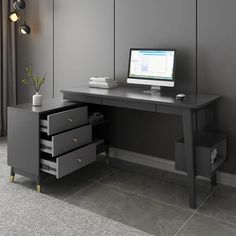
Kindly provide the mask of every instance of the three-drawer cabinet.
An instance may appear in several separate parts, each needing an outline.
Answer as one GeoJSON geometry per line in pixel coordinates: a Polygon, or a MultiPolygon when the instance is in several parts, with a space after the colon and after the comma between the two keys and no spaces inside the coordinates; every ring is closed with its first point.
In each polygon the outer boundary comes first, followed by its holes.
{"type": "Polygon", "coordinates": [[[95,161],[98,154],[105,151],[104,140],[93,140],[93,132],[92,125],[88,123],[88,107],[84,105],[65,101],[61,99],[44,100],[42,107],[34,107],[30,104],[23,104],[8,108],[8,163],[11,167],[11,181],[14,181],[15,174],[19,174],[25,176],[35,179],[37,183],[37,190],[40,191],[42,173],[53,174],[56,178],[60,178],[77,170],[95,161]]]}

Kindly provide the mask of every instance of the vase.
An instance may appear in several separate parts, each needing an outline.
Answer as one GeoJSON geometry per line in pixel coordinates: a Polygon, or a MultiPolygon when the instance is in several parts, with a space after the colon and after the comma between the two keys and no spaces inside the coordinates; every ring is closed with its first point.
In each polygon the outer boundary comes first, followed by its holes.
{"type": "Polygon", "coordinates": [[[35,95],[33,95],[33,97],[32,102],[33,106],[38,107],[38,106],[42,106],[42,95],[38,92],[37,91],[35,95]]]}

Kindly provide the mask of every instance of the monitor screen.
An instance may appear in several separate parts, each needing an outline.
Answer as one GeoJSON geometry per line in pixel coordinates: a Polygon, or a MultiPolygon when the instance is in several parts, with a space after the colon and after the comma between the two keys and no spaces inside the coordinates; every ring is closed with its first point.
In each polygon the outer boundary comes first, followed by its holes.
{"type": "Polygon", "coordinates": [[[129,72],[128,76],[130,79],[135,78],[133,79],[148,80],[174,81],[174,74],[175,54],[175,50],[169,50],[149,49],[131,49],[130,51],[129,72]]]}

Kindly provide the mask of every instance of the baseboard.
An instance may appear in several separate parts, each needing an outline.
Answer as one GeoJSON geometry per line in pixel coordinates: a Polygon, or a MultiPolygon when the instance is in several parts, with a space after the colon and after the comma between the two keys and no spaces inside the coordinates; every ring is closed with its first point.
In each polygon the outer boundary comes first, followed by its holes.
{"type": "MultiPolygon", "coordinates": [[[[112,148],[110,150],[110,155],[111,157],[130,162],[142,165],[172,172],[178,173],[184,175],[185,175],[185,173],[180,171],[175,170],[175,162],[170,160],[165,159],[151,156],[143,154],[127,151],[122,149],[112,148]]],[[[217,172],[217,179],[218,183],[229,186],[234,187],[236,187],[236,175],[224,172],[217,172]]],[[[209,179],[202,177],[199,176],[198,178],[208,180],[209,182],[209,179]]]]}

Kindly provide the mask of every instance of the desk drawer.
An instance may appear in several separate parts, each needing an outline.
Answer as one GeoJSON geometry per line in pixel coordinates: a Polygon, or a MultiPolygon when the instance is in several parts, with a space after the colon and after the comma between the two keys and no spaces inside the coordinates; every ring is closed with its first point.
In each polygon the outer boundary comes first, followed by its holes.
{"type": "Polygon", "coordinates": [[[105,105],[117,107],[133,109],[138,110],[142,110],[147,111],[156,112],[156,104],[152,104],[138,101],[131,101],[115,99],[108,98],[110,99],[104,98],[103,99],[103,105],[105,105]]]}
{"type": "Polygon", "coordinates": [[[43,132],[47,133],[47,135],[51,135],[65,131],[86,124],[88,121],[88,110],[86,106],[82,107],[81,107],[53,114],[48,115],[46,120],[42,119],[41,121],[41,125],[40,130],[43,132]]]}
{"type": "Polygon", "coordinates": [[[77,170],[95,161],[96,161],[96,144],[91,144],[87,146],[86,146],[74,151],[56,158],[55,162],[43,159],[41,159],[41,169],[42,171],[56,176],[56,178],[60,178],[77,170]]]}
{"type": "Polygon", "coordinates": [[[51,137],[51,140],[49,140],[41,139],[41,151],[44,152],[51,154],[53,158],[54,157],[60,155],[64,153],[72,150],[89,143],[92,141],[92,127],[91,125],[88,125],[68,131],[51,137]]]}

